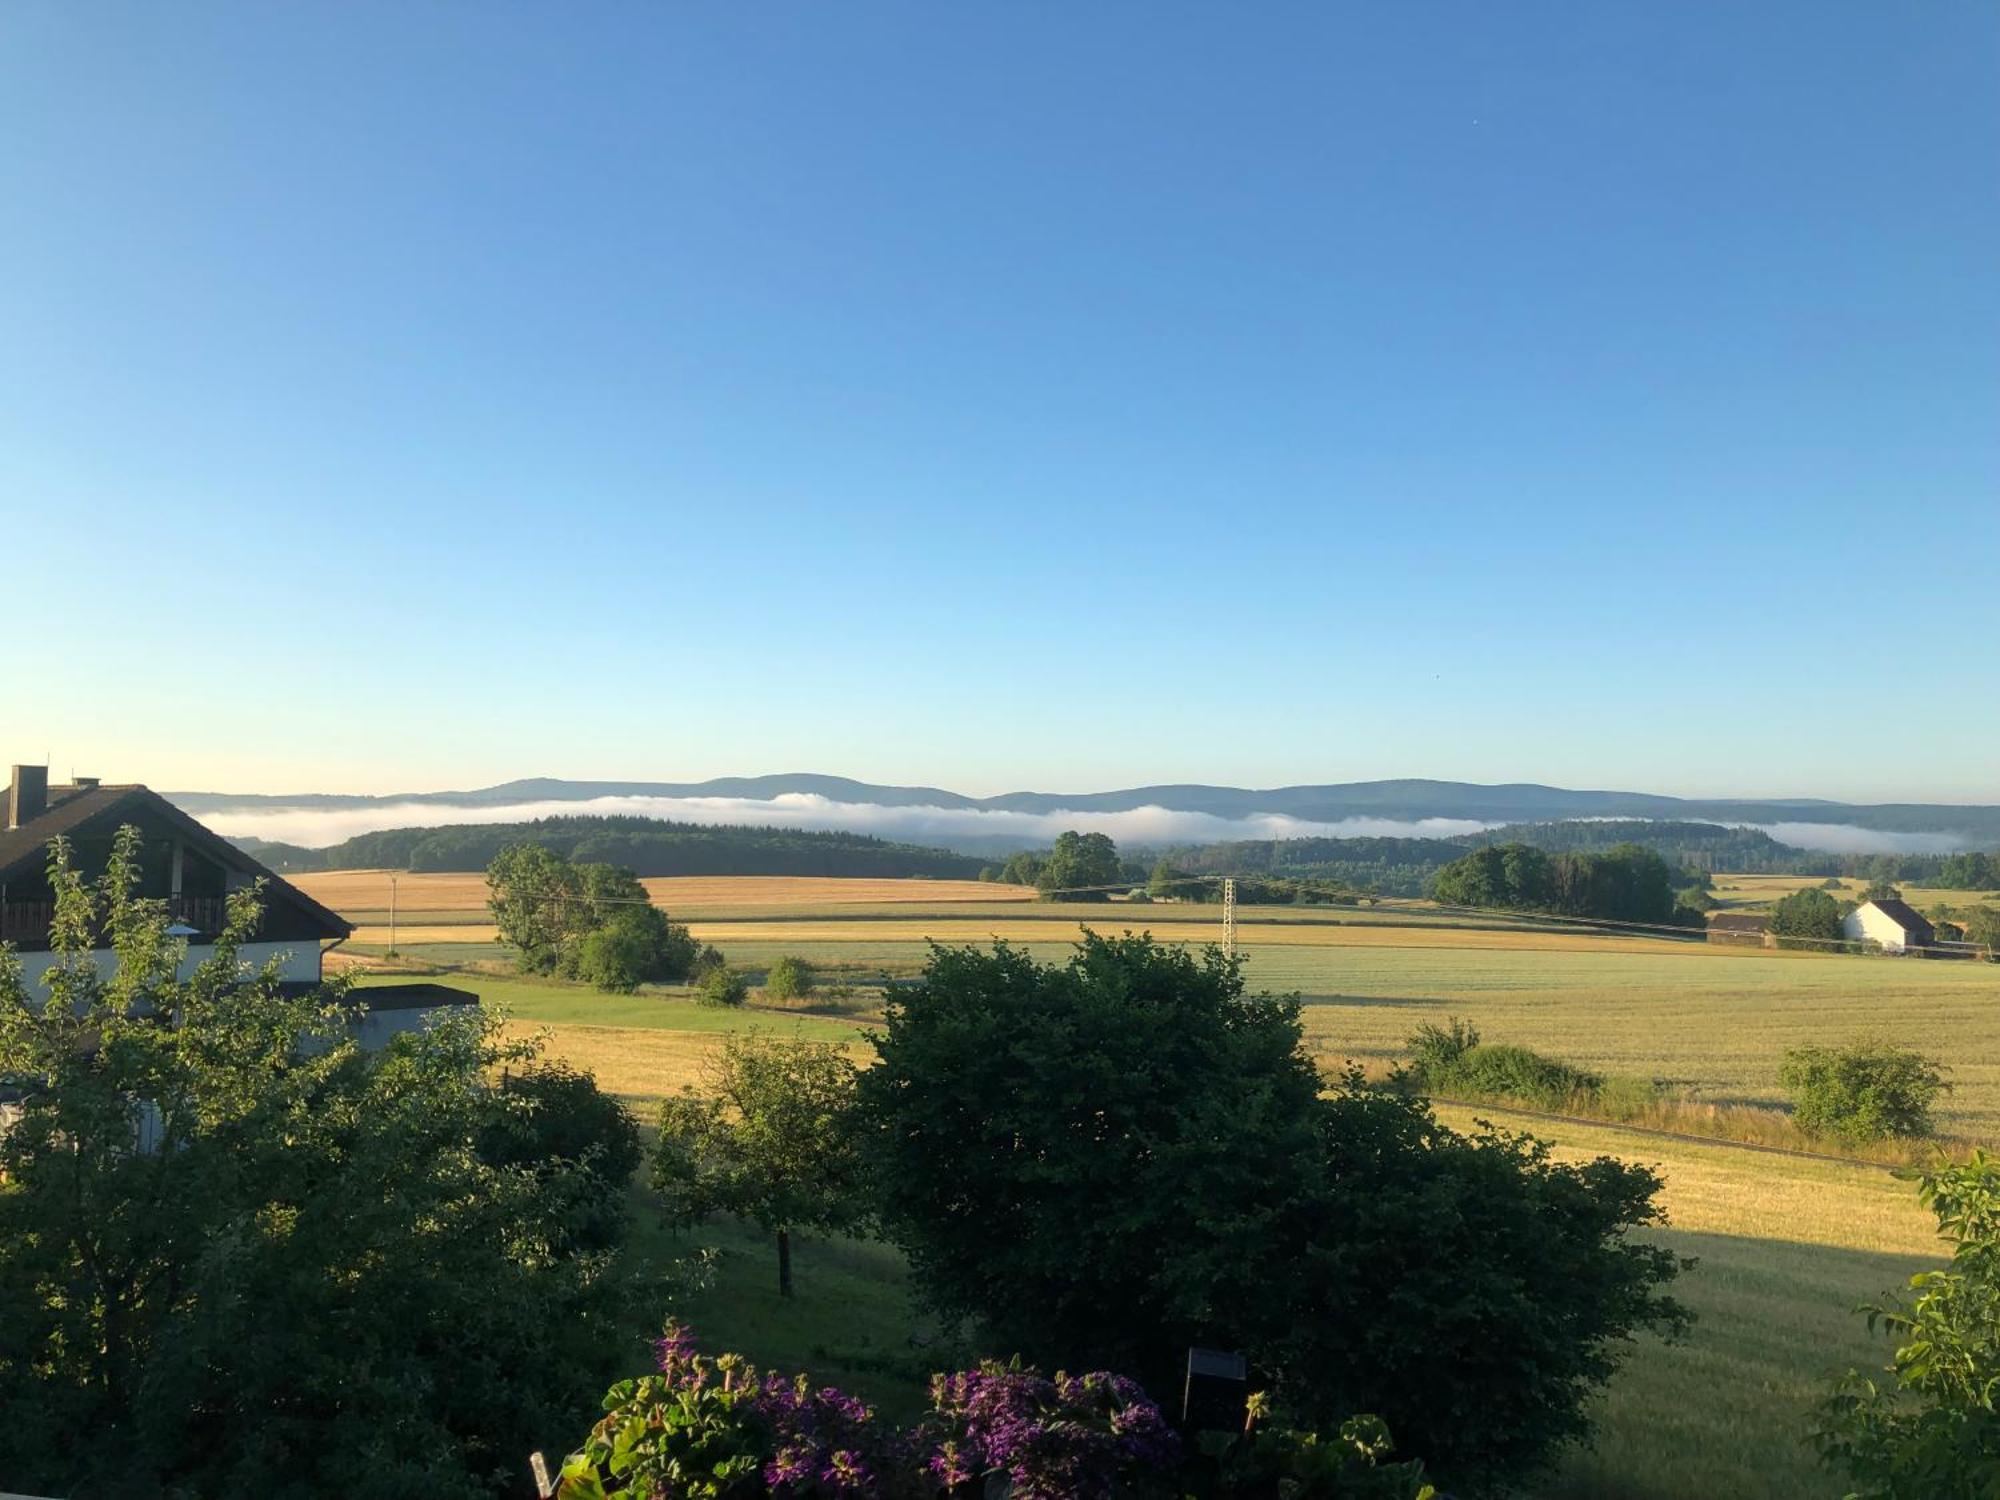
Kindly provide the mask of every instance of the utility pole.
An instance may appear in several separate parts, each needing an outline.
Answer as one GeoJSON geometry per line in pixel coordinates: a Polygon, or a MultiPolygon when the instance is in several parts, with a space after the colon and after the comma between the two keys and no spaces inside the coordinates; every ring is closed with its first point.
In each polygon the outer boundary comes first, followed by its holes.
{"type": "Polygon", "coordinates": [[[1226,957],[1235,958],[1237,949],[1236,940],[1236,886],[1233,878],[1224,878],[1223,883],[1223,950],[1226,957]]]}
{"type": "Polygon", "coordinates": [[[396,935],[397,923],[397,874],[390,873],[390,910],[388,954],[393,957],[397,951],[396,935]]]}

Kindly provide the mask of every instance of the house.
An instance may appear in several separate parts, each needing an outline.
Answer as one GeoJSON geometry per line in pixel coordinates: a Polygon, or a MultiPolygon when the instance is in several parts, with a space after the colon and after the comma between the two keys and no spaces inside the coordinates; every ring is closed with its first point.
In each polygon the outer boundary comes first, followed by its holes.
{"type": "Polygon", "coordinates": [[[1851,941],[1864,943],[1890,953],[1928,950],[1936,942],[1933,925],[1900,899],[1891,897],[1863,902],[1843,918],[1843,934],[1851,941]]]}
{"type": "Polygon", "coordinates": [[[1714,912],[1707,917],[1707,941],[1712,944],[1754,947],[1773,947],[1775,943],[1769,929],[1771,919],[1768,913],[1744,913],[1714,912]]]}
{"type": "MultiPolygon", "coordinates": [[[[351,935],[351,924],[143,785],[104,785],[90,777],[51,787],[45,767],[15,765],[0,825],[0,940],[15,949],[29,991],[46,990],[46,973],[58,961],[50,946],[55,897],[47,875],[50,842],[60,836],[69,842],[76,866],[91,877],[103,871],[118,829],[134,825],[142,838],[138,895],[163,901],[175,932],[187,943],[182,975],[212,956],[230,895],[263,880],[263,912],[259,925],[238,951],[243,964],[258,970],[275,961],[283,984],[307,989],[321,983],[324,953],[351,935]]],[[[379,1045],[396,1031],[414,1028],[442,1007],[479,1003],[476,995],[438,984],[375,986],[363,992],[368,1013],[357,1008],[354,1027],[363,1045],[379,1045]]],[[[107,946],[93,954],[101,972],[108,972],[115,958],[107,946]]]]}

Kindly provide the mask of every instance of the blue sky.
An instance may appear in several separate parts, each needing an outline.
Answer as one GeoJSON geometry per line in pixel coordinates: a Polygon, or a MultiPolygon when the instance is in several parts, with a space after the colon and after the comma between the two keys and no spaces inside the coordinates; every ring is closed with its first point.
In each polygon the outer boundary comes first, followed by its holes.
{"type": "Polygon", "coordinates": [[[2000,590],[2000,10],[1977,3],[1170,5],[115,5],[21,2],[0,10],[0,510],[12,646],[0,664],[0,756],[182,788],[395,790],[475,785],[519,775],[682,778],[803,768],[985,791],[1189,780],[1261,784],[1415,775],[1689,792],[2000,801],[2000,590]]]}

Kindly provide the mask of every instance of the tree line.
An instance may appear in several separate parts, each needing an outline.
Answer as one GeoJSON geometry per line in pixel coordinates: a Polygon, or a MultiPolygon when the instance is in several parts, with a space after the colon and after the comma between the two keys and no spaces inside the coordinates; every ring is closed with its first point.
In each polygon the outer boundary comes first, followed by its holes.
{"type": "Polygon", "coordinates": [[[354,868],[383,868],[423,872],[468,872],[484,870],[506,847],[533,842],[569,860],[619,865],[641,876],[741,875],[969,879],[980,872],[980,860],[946,850],[896,843],[850,832],[678,823],[629,816],[557,816],[530,822],[386,830],[360,835],[321,851],[244,839],[244,847],[281,873],[354,868]]]}
{"type": "Polygon", "coordinates": [[[1442,904],[1658,924],[1701,926],[1700,913],[1681,904],[1677,887],[1683,882],[1656,851],[1634,844],[1622,844],[1600,853],[1572,850],[1553,854],[1524,843],[1513,842],[1479,848],[1437,871],[1429,893],[1442,904]]]}

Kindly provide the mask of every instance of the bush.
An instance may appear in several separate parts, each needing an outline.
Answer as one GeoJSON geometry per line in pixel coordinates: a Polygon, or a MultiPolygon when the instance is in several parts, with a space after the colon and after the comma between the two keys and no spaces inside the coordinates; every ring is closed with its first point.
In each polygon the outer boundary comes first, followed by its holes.
{"type": "Polygon", "coordinates": [[[1838,1049],[1807,1047],[1788,1051],[1780,1071],[1780,1082],[1794,1098],[1796,1123],[1810,1134],[1832,1136],[1853,1145],[1895,1137],[1912,1138],[1932,1135],[1932,1106],[1946,1088],[1938,1065],[1915,1052],[1876,1043],[1861,1043],[1838,1049]]]}
{"type": "Polygon", "coordinates": [[[932,1411],[917,1427],[899,1432],[867,1405],[833,1388],[814,1388],[806,1376],[763,1375],[739,1355],[701,1356],[686,1329],[671,1323],[658,1346],[660,1373],[614,1386],[603,1404],[607,1414],[563,1466],[559,1500],[598,1500],[608,1492],[755,1500],[759,1497],[868,1497],[872,1500],[929,1500],[940,1493],[994,1493],[999,1479],[1012,1500],[1106,1500],[1176,1495],[1180,1444],[1156,1405],[1133,1382],[1107,1372],[1048,1378],[1031,1369],[990,1365],[932,1379],[932,1411]]]}
{"type": "Polygon", "coordinates": [[[522,1071],[505,1074],[498,1094],[507,1105],[483,1131],[477,1145],[481,1158],[491,1165],[544,1173],[560,1168],[581,1168],[593,1173],[599,1186],[564,1224],[580,1248],[603,1249],[618,1243],[628,1222],[628,1186],[643,1157],[638,1127],[621,1103],[599,1089],[592,1074],[559,1061],[538,1061],[522,1071]]]}
{"type": "Polygon", "coordinates": [[[1423,1101],[1369,1088],[1351,1074],[1329,1092],[1304,1047],[1296,998],[1245,995],[1239,964],[1219,954],[1087,934],[1067,965],[1043,967],[1017,949],[935,948],[923,982],[889,1004],[876,1067],[862,1070],[857,1092],[881,1223],[909,1255],[915,1284],[942,1313],[980,1318],[995,1342],[1045,1364],[1110,1363],[1158,1386],[1178,1380],[1178,1357],[1191,1345],[1240,1349],[1273,1380],[1272,1397],[1323,1431],[1359,1411],[1378,1412],[1401,1438],[1456,1479],[1496,1485],[1532,1471],[1588,1431],[1593,1398],[1639,1328],[1677,1329],[1686,1315],[1662,1290],[1680,1263],[1628,1232],[1657,1220],[1655,1174],[1614,1160],[1558,1165],[1535,1143],[1486,1130],[1468,1138],[1439,1125],[1423,1101]]]}
{"type": "Polygon", "coordinates": [[[641,983],[673,981],[686,976],[696,957],[695,945],[686,928],[670,922],[664,912],[654,907],[625,907],[578,940],[574,958],[569,967],[574,976],[604,991],[630,993],[641,983]]]}
{"type": "Polygon", "coordinates": [[[1477,1029],[1470,1023],[1449,1017],[1444,1027],[1424,1022],[1407,1042],[1413,1057],[1408,1076],[1421,1092],[1454,1097],[1512,1101],[1551,1111],[1595,1103],[1605,1081],[1601,1076],[1514,1045],[1482,1045],[1477,1029]]]}
{"type": "Polygon", "coordinates": [[[811,996],[815,986],[815,973],[809,962],[796,957],[784,956],[775,960],[769,967],[763,987],[766,997],[776,1000],[793,1000],[811,996]]]}
{"type": "Polygon", "coordinates": [[[712,1006],[740,1007],[747,999],[750,987],[746,974],[722,965],[707,969],[696,984],[696,998],[699,1004],[712,1006]]]}
{"type": "Polygon", "coordinates": [[[1980,1500],[2000,1493],[2000,1278],[2000,1160],[1976,1151],[1970,1161],[1923,1176],[1918,1192],[1955,1248],[1949,1269],[1919,1273],[1910,1280],[1908,1298],[1866,1309],[1871,1329],[1880,1326],[1898,1341],[1884,1387],[1850,1369],[1821,1409],[1815,1434],[1822,1456],[1847,1472],[1859,1500],[1896,1500],[1917,1496],[1946,1500],[1980,1500]]]}

